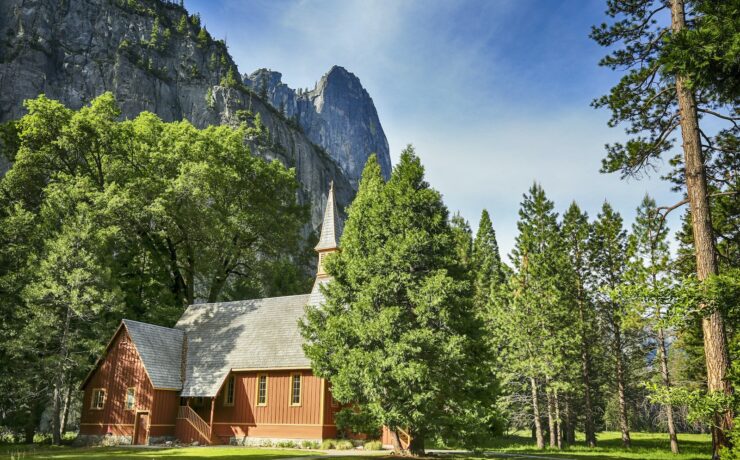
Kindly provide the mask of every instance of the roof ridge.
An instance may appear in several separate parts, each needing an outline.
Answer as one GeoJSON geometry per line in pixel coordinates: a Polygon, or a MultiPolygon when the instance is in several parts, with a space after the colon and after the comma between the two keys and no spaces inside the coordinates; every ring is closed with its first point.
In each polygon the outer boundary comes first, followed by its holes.
{"type": "Polygon", "coordinates": [[[312,293],[305,293],[303,294],[297,294],[282,296],[268,297],[248,299],[236,300],[220,302],[200,303],[192,304],[188,305],[188,308],[193,307],[234,304],[246,302],[262,301],[266,300],[279,299],[284,299],[293,297],[310,296],[312,293]]]}
{"type": "Polygon", "coordinates": [[[123,318],[121,321],[124,323],[134,323],[141,324],[158,328],[171,330],[174,331],[182,332],[181,330],[173,327],[168,327],[154,324],[140,321],[123,318]]]}

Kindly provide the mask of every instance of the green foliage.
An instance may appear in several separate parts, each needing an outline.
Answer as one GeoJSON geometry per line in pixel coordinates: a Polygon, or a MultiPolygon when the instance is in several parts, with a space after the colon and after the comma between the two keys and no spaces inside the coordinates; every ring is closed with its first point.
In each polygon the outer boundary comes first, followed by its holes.
{"type": "Polygon", "coordinates": [[[364,450],[373,451],[380,450],[384,449],[381,441],[377,440],[373,440],[364,443],[364,450]]]}
{"type": "Polygon", "coordinates": [[[495,232],[488,211],[484,209],[481,214],[478,230],[473,244],[472,255],[472,262],[475,273],[474,296],[476,307],[480,310],[484,309],[487,304],[492,291],[498,287],[504,280],[504,274],[495,232]]]}
{"type": "Polygon", "coordinates": [[[338,440],[336,443],[335,448],[338,450],[350,450],[354,448],[354,446],[352,442],[348,440],[338,440]]]}
{"type": "Polygon", "coordinates": [[[205,98],[207,108],[210,110],[214,110],[215,106],[215,100],[212,87],[208,87],[205,98]]]}
{"type": "Polygon", "coordinates": [[[315,373],[330,380],[334,397],[343,404],[351,402],[391,429],[407,428],[415,440],[412,450],[423,450],[424,439],[437,436],[469,442],[484,429],[483,420],[491,405],[491,386],[495,385],[483,336],[483,325],[473,313],[469,283],[455,274],[460,273],[453,234],[441,196],[424,179],[423,167],[410,146],[404,151],[387,184],[383,180],[375,156],[368,160],[356,198],[350,207],[342,239],[342,251],[327,257],[326,268],[335,279],[325,288],[326,304],[308,310],[302,329],[306,342],[304,348],[315,373]]]}
{"type": "Polygon", "coordinates": [[[303,449],[318,449],[322,446],[319,442],[306,440],[301,442],[300,447],[303,449]]]}
{"type": "Polygon", "coordinates": [[[230,67],[226,75],[222,78],[220,82],[220,86],[231,88],[237,88],[241,85],[241,81],[237,79],[235,71],[233,67],[230,67]]]}
{"type": "Polygon", "coordinates": [[[333,439],[324,439],[321,443],[321,449],[326,450],[334,449],[336,448],[337,440],[333,439]]]}
{"type": "Polygon", "coordinates": [[[176,27],[176,31],[180,34],[182,35],[186,33],[188,29],[188,25],[187,16],[186,14],[183,14],[180,18],[176,27]]]}
{"type": "Polygon", "coordinates": [[[158,48],[160,44],[159,41],[159,31],[160,25],[158,17],[155,17],[150,35],[149,42],[149,46],[153,48],[158,48]]]}
{"type": "Polygon", "coordinates": [[[269,163],[251,155],[244,142],[248,128],[210,127],[200,131],[187,122],[166,123],[146,111],[132,120],[118,121],[120,110],[108,92],[76,112],[42,96],[25,102],[29,114],[3,128],[4,145],[16,162],[0,182],[0,346],[0,407],[5,419],[20,424],[39,417],[45,404],[57,402],[67,388],[76,389],[122,316],[170,326],[185,306],[199,299],[215,301],[297,288],[299,284],[274,284],[274,271],[283,269],[298,252],[299,230],[308,215],[296,202],[297,183],[293,172],[276,161],[269,163]]]}
{"type": "Polygon", "coordinates": [[[207,47],[210,44],[211,40],[210,34],[207,31],[205,27],[201,28],[197,35],[196,39],[198,47],[203,48],[207,47]]]}

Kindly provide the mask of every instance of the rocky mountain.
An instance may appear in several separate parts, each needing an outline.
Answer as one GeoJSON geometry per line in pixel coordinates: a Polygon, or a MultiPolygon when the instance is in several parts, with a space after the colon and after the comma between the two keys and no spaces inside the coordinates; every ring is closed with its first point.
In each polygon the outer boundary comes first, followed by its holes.
{"type": "Polygon", "coordinates": [[[370,154],[376,153],[383,173],[388,179],[391,169],[389,146],[372,99],[355,75],[340,66],[334,66],[316,85],[314,89],[308,91],[291,89],[283,82],[281,73],[265,69],[261,69],[243,78],[245,84],[264,97],[277,109],[291,120],[295,120],[311,140],[327,150],[345,172],[353,183],[357,185],[366,161],[370,154]]]}
{"type": "MultiPolygon", "coordinates": [[[[200,22],[199,16],[190,14],[178,4],[162,0],[1,0],[0,8],[0,122],[20,117],[24,112],[22,101],[43,93],[73,108],[79,108],[104,91],[113,91],[125,117],[132,118],[142,111],[151,111],[167,121],[186,119],[199,127],[215,124],[237,124],[258,114],[271,133],[271,147],[253,145],[255,153],[269,159],[276,158],[295,169],[302,186],[301,200],[311,203],[313,228],[320,226],[328,182],[334,181],[338,204],[343,208],[354,196],[358,174],[370,150],[379,152],[386,172],[390,170],[387,143],[370,98],[353,75],[343,69],[332,69],[313,92],[316,97],[309,99],[316,109],[313,115],[305,108],[286,116],[277,110],[273,98],[260,97],[243,82],[223,40],[215,40],[200,22]],[[289,116],[304,113],[307,120],[298,123],[289,116]],[[351,104],[360,102],[356,110],[351,104]]],[[[302,97],[296,97],[296,105],[304,105],[302,97]]]]}

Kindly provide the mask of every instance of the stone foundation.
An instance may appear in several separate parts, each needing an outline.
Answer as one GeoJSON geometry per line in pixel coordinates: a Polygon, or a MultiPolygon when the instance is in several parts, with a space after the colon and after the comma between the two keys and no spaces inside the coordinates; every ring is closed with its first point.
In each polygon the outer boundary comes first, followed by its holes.
{"type": "Polygon", "coordinates": [[[301,447],[303,442],[309,442],[321,444],[322,439],[288,438],[251,437],[244,436],[238,437],[233,436],[229,438],[229,445],[257,447],[282,447],[278,444],[285,443],[283,444],[293,443],[297,446],[301,447]]]}
{"type": "Polygon", "coordinates": [[[83,434],[79,434],[73,444],[80,446],[102,445],[106,446],[125,445],[132,445],[132,437],[123,435],[103,435],[83,434]]]}

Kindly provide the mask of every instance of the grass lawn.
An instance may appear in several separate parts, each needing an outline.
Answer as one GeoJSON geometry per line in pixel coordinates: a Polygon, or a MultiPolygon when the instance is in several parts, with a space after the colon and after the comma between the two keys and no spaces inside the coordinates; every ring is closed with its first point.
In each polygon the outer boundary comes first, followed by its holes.
{"type": "MultiPolygon", "coordinates": [[[[539,455],[546,457],[567,459],[612,460],[654,459],[659,460],[709,460],[711,456],[711,435],[679,434],[679,446],[681,453],[677,455],[671,453],[667,434],[657,433],[631,433],[632,443],[632,448],[624,449],[621,444],[621,434],[617,432],[604,432],[597,435],[597,446],[594,450],[587,448],[583,443],[583,435],[577,436],[577,444],[566,448],[561,451],[548,449],[541,451],[534,447],[534,443],[529,437],[522,433],[496,439],[485,448],[491,451],[512,454],[520,454],[528,456],[539,455]]],[[[527,458],[507,455],[499,458],[527,458]]],[[[494,455],[489,457],[498,458],[494,455]]]]}
{"type": "Polygon", "coordinates": [[[303,450],[250,448],[242,447],[194,447],[172,448],[136,448],[102,447],[83,448],[67,447],[47,447],[2,446],[0,450],[0,460],[51,459],[96,459],[141,460],[163,458],[181,458],[189,460],[198,460],[202,459],[215,460],[223,459],[234,460],[272,460],[303,456],[312,456],[321,455],[321,453],[303,450]]]}
{"type": "MultiPolygon", "coordinates": [[[[550,459],[597,460],[710,460],[711,436],[685,434],[679,435],[680,455],[671,455],[667,435],[658,433],[632,433],[633,448],[622,449],[620,433],[607,432],[598,434],[598,448],[588,449],[583,443],[583,436],[579,435],[576,444],[560,451],[547,449],[542,451],[536,449],[532,440],[523,432],[495,439],[483,447],[486,453],[481,455],[440,455],[440,457],[457,460],[509,459],[520,460],[536,458],[550,459]]],[[[0,446],[0,460],[51,459],[103,459],[134,460],[180,458],[191,460],[207,459],[212,460],[276,460],[294,457],[324,455],[320,452],[303,450],[233,447],[140,448],[92,448],[0,446]]],[[[353,455],[342,455],[340,450],[326,460],[389,460],[393,457],[353,455]]]]}

